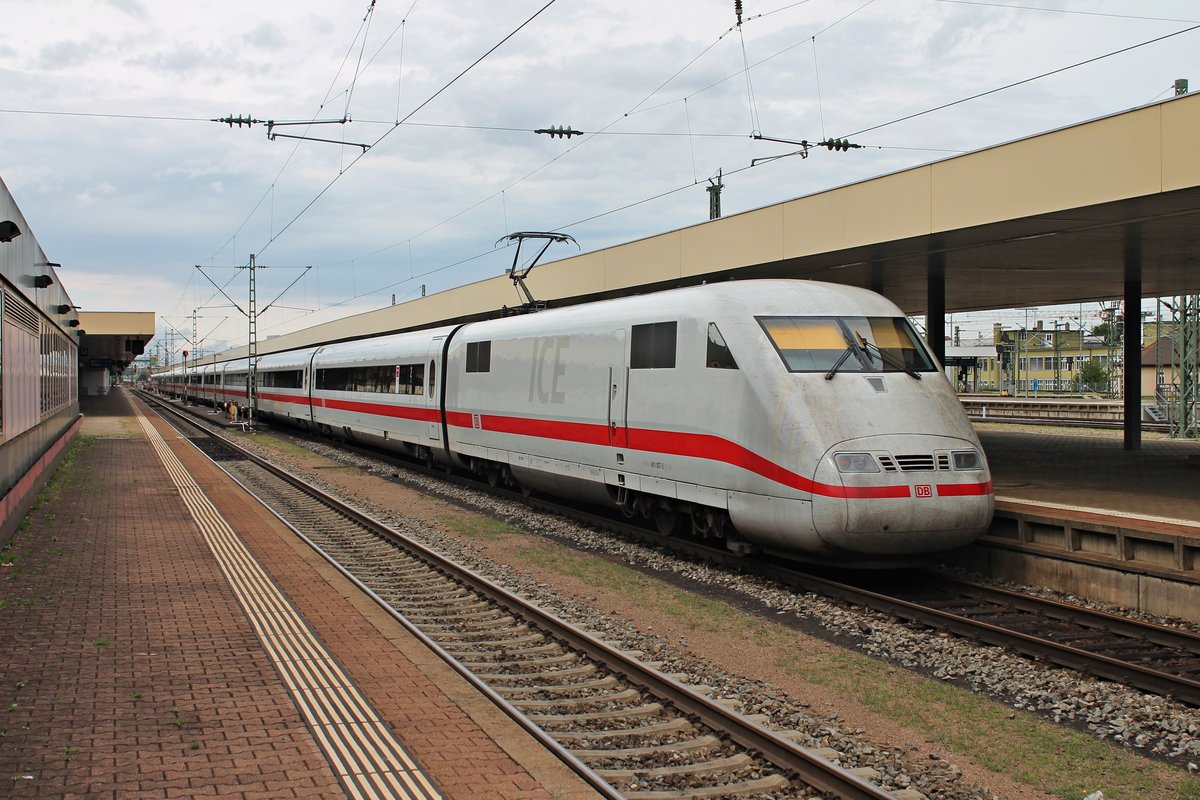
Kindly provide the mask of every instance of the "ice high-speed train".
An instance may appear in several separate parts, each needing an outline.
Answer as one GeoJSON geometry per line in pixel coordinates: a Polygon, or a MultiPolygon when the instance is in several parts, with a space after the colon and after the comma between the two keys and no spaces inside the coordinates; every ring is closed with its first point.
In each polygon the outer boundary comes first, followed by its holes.
{"type": "MultiPolygon", "coordinates": [[[[346,439],[368,442],[546,494],[605,503],[655,520],[661,529],[722,537],[732,549],[773,551],[844,564],[898,563],[965,545],[986,531],[993,512],[993,486],[982,448],[948,380],[897,306],[863,289],[807,281],[772,280],[719,283],[265,355],[257,360],[257,413],[346,439]]],[[[163,372],[154,377],[161,392],[205,401],[246,403],[247,359],[163,372]]]]}

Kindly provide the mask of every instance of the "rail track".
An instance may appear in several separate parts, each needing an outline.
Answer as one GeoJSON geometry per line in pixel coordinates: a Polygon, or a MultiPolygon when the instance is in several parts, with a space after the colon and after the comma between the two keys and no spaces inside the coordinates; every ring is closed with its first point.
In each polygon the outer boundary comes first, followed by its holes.
{"type": "Polygon", "coordinates": [[[839,581],[788,571],[783,580],[916,623],[1012,649],[1025,655],[1071,668],[1149,692],[1168,696],[1194,706],[1200,706],[1200,637],[1187,632],[1018,592],[992,587],[931,572],[904,576],[898,581],[893,578],[881,586],[872,586],[868,580],[839,581]]]}
{"type": "MultiPolygon", "coordinates": [[[[790,586],[898,617],[908,621],[1007,648],[1025,655],[1200,707],[1200,637],[1176,629],[1133,620],[1035,596],[956,580],[936,572],[905,573],[896,581],[867,581],[868,572],[850,577],[814,573],[809,567],[772,558],[740,556],[707,544],[661,534],[651,528],[602,513],[540,497],[529,497],[497,487],[492,489],[470,479],[449,476],[439,470],[439,478],[461,481],[479,491],[486,491],[634,539],[639,539],[684,556],[757,574],[790,586]]],[[[400,463],[377,452],[358,450],[365,455],[400,463]]]]}
{"type": "Polygon", "coordinates": [[[192,442],[287,522],[305,541],[374,598],[389,613],[605,796],[642,800],[732,797],[810,797],[813,791],[848,800],[889,798],[893,795],[667,675],[578,628],[532,606],[486,578],[465,569],[213,433],[165,404],[146,397],[153,407],[169,411],[174,424],[187,425],[192,442]]]}
{"type": "MultiPolygon", "coordinates": [[[[968,418],[974,423],[1008,424],[1074,428],[1086,428],[1108,430],[1123,430],[1124,424],[1121,420],[1101,420],[1071,417],[1060,417],[1006,416],[996,415],[984,416],[975,412],[968,412],[968,418]]],[[[1143,421],[1140,425],[1141,430],[1146,432],[1167,433],[1171,430],[1167,423],[1147,422],[1143,421]]]]}
{"type": "Polygon", "coordinates": [[[1200,637],[1189,632],[1098,611],[1029,594],[966,581],[929,570],[892,573],[817,573],[806,567],[774,558],[740,556],[700,543],[665,536],[645,528],[608,521],[609,528],[686,556],[756,574],[787,586],[877,611],[917,624],[1010,649],[1021,654],[1200,707],[1200,637]]]}

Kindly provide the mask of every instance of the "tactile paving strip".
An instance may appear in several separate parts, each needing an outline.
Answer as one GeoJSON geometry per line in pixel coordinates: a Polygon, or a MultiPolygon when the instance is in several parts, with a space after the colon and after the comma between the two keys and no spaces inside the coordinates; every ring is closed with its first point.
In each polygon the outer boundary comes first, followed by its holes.
{"type": "Polygon", "coordinates": [[[374,710],[248,550],[143,414],[137,412],[138,419],[171,477],[244,610],[322,750],[353,798],[429,800],[443,797],[402,744],[379,719],[374,710]]]}

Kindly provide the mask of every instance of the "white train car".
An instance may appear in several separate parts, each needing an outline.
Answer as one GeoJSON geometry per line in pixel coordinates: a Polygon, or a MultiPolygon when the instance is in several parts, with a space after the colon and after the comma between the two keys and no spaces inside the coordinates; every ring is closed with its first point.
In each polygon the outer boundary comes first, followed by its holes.
{"type": "MultiPolygon", "coordinates": [[[[269,355],[258,360],[258,406],[263,414],[336,436],[377,444],[424,459],[467,468],[492,482],[618,506],[628,514],[654,519],[660,529],[723,537],[731,549],[762,549],[847,565],[898,564],[968,544],[987,529],[993,512],[992,482],[982,449],[951,385],[900,310],[888,300],[867,290],[805,281],[773,280],[720,283],[269,355]]],[[[248,364],[224,365],[224,386],[248,364]]],[[[163,375],[163,384],[179,387],[179,376],[163,375]]]]}
{"type": "Polygon", "coordinates": [[[466,465],[477,471],[509,472],[521,483],[553,494],[611,500],[629,512],[652,516],[668,531],[686,514],[697,531],[722,533],[768,549],[858,560],[942,552],[968,543],[987,529],[993,508],[990,476],[979,442],[949,383],[899,309],[877,294],[848,287],[800,281],[750,281],[689,288],[467,325],[454,336],[447,361],[447,446],[466,465]]]}
{"type": "Polygon", "coordinates": [[[306,349],[269,354],[259,358],[256,366],[257,404],[258,414],[280,421],[291,423],[306,429],[311,427],[311,401],[309,395],[308,373],[315,347],[306,349]]]}
{"type": "Polygon", "coordinates": [[[456,328],[443,327],[416,332],[392,335],[319,347],[313,354],[309,371],[309,391],[313,426],[319,431],[384,446],[427,459],[449,460],[443,446],[440,382],[439,377],[445,343],[456,328]]]}

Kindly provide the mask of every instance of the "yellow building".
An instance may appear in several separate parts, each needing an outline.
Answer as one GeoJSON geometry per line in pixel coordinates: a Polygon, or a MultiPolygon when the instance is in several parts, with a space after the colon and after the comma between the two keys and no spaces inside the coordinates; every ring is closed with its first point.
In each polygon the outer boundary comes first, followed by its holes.
{"type": "Polygon", "coordinates": [[[1068,323],[1053,322],[1053,328],[1047,328],[1041,320],[1031,329],[1018,328],[1006,329],[997,323],[994,327],[993,339],[997,355],[985,360],[980,369],[979,390],[1005,392],[1011,395],[1032,395],[1066,393],[1107,393],[1119,386],[1118,368],[1121,351],[1119,343],[1109,343],[1104,337],[1088,334],[1068,323]],[[1090,382],[1083,382],[1085,366],[1090,361],[1096,365],[1086,371],[1095,373],[1090,382]]]}

